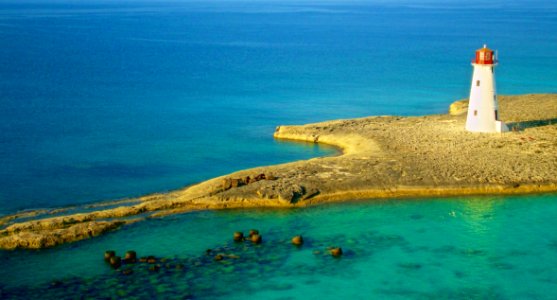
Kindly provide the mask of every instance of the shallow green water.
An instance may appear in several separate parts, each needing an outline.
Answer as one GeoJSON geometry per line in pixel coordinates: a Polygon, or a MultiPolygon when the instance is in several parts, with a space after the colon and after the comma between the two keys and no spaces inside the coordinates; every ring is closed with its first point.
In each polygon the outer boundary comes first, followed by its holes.
{"type": "Polygon", "coordinates": [[[532,196],[373,201],[336,204],[293,210],[208,211],[191,213],[139,223],[102,237],[49,250],[5,252],[0,253],[3,269],[0,278],[2,285],[2,298],[63,297],[82,295],[93,297],[235,298],[249,297],[279,299],[315,297],[320,298],[356,297],[389,298],[429,298],[552,299],[557,296],[557,234],[554,229],[557,218],[557,194],[532,196]],[[141,256],[153,255],[160,258],[167,258],[158,272],[149,271],[149,264],[125,265],[135,272],[126,276],[109,268],[102,259],[105,249],[114,249],[122,256],[126,250],[133,249],[141,256]],[[232,232],[239,230],[246,232],[252,228],[259,229],[264,239],[262,246],[232,242],[232,232]],[[328,246],[341,246],[346,254],[337,260],[326,254],[328,246]],[[301,249],[290,245],[289,239],[296,234],[302,234],[307,241],[301,249]],[[213,257],[216,252],[236,255],[241,258],[214,262],[213,257]],[[213,249],[213,253],[205,255],[206,249],[213,249]],[[179,263],[184,269],[175,268],[179,263]]]}

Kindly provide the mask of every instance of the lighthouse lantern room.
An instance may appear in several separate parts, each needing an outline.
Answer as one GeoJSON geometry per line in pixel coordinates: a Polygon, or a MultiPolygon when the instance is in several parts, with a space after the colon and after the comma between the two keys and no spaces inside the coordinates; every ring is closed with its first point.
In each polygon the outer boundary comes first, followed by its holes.
{"type": "Polygon", "coordinates": [[[473,69],[472,83],[471,85],[468,111],[466,123],[466,130],[473,132],[501,132],[508,131],[507,126],[499,120],[499,115],[497,98],[495,86],[495,80],[494,69],[497,64],[497,58],[493,50],[484,45],[484,47],[476,51],[476,56],[472,63],[473,69]]]}

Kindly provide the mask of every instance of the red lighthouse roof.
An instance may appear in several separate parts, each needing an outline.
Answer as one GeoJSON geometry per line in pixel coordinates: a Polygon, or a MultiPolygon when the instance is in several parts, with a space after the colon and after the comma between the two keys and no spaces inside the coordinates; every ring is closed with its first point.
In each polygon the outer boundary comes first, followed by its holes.
{"type": "Polygon", "coordinates": [[[484,46],[484,47],[477,50],[476,51],[476,55],[474,63],[476,64],[491,65],[495,63],[494,51],[490,49],[485,45],[484,46]]]}

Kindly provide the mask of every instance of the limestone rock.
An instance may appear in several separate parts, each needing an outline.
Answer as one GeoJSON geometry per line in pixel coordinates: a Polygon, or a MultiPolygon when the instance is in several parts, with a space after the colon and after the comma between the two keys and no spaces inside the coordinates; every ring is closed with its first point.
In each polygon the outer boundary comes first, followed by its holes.
{"type": "Polygon", "coordinates": [[[232,180],[230,178],[227,178],[223,179],[223,184],[222,188],[224,192],[225,191],[231,188],[232,188],[232,180]]]}
{"type": "Polygon", "coordinates": [[[19,248],[32,249],[39,249],[52,247],[66,242],[77,241],[99,235],[107,231],[115,229],[126,223],[122,221],[90,221],[92,222],[76,223],[68,226],[60,225],[46,225],[48,229],[43,228],[45,225],[38,223],[31,223],[26,230],[16,230],[10,234],[0,237],[0,248],[5,249],[15,249],[19,248]],[[62,226],[62,228],[56,227],[57,226],[62,226]]]}
{"type": "Polygon", "coordinates": [[[287,203],[294,203],[298,201],[305,193],[305,188],[297,184],[290,184],[292,185],[281,186],[281,187],[278,191],[278,197],[279,201],[287,203]]]}
{"type": "Polygon", "coordinates": [[[243,184],[240,179],[231,179],[231,187],[234,188],[241,186],[243,184]]]}
{"type": "Polygon", "coordinates": [[[461,100],[453,102],[450,106],[449,109],[449,114],[453,116],[460,115],[466,113],[468,110],[468,101],[466,98],[465,100],[461,100]]]}

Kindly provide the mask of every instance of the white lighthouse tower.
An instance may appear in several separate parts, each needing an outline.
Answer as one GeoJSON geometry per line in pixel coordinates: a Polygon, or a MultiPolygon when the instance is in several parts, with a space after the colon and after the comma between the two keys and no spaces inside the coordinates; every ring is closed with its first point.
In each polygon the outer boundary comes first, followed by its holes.
{"type": "Polygon", "coordinates": [[[499,120],[499,115],[495,84],[495,80],[494,69],[497,64],[497,59],[494,55],[494,51],[488,48],[484,44],[483,48],[476,50],[476,56],[474,61],[472,62],[473,70],[472,82],[470,91],[469,104],[466,125],[466,130],[473,132],[484,132],[488,133],[508,131],[508,127],[499,120]]]}

